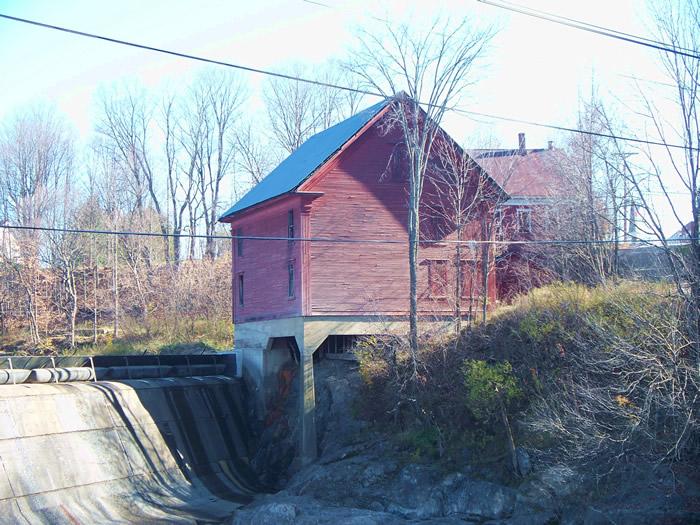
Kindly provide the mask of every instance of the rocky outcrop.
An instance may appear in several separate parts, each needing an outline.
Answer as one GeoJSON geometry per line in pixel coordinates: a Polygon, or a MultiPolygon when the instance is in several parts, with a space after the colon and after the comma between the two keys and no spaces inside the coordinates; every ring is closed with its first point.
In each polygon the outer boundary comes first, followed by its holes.
{"type": "Polygon", "coordinates": [[[375,525],[386,525],[398,523],[404,521],[389,513],[357,508],[337,506],[308,497],[300,496],[290,496],[283,492],[271,497],[262,498],[238,512],[231,521],[231,525],[247,525],[251,524],[266,525],[279,525],[294,524],[307,525],[325,523],[375,525]]]}
{"type": "Polygon", "coordinates": [[[376,440],[364,447],[356,445],[337,452],[335,456],[306,469],[295,476],[285,491],[286,495],[309,498],[346,508],[355,507],[390,514],[401,520],[424,522],[439,519],[447,519],[453,522],[479,522],[494,521],[504,523],[546,523],[557,516],[552,510],[540,507],[534,502],[523,498],[517,490],[491,482],[473,479],[459,472],[446,474],[433,466],[413,464],[403,466],[393,457],[394,451],[386,444],[376,440]]]}
{"type": "Polygon", "coordinates": [[[509,486],[479,474],[479,470],[468,465],[454,465],[454,472],[445,472],[443,465],[405,463],[405,459],[390,437],[371,430],[366,423],[353,417],[353,397],[359,386],[359,378],[348,362],[323,362],[316,370],[317,418],[320,458],[317,462],[292,475],[283,490],[275,494],[264,496],[237,512],[231,524],[334,523],[379,524],[408,523],[442,524],[459,523],[482,523],[506,525],[533,525],[563,523],[571,525],[594,525],[606,523],[687,523],[700,522],[692,513],[681,510],[677,500],[660,497],[657,501],[648,496],[642,497],[646,504],[626,495],[634,504],[626,507],[620,499],[612,497],[599,501],[600,505],[580,505],[586,482],[580,473],[566,466],[534,467],[525,451],[518,450],[519,467],[529,475],[518,484],[509,486]]]}

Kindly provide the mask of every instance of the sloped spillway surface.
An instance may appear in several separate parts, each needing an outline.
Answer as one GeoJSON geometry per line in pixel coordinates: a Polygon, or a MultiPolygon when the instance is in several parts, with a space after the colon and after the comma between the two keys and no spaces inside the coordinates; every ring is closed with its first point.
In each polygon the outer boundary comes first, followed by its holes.
{"type": "Polygon", "coordinates": [[[136,380],[117,382],[14,385],[0,387],[0,523],[59,523],[82,524],[105,523],[216,523],[225,519],[260,489],[248,464],[249,440],[240,384],[237,379],[221,376],[136,380]]]}

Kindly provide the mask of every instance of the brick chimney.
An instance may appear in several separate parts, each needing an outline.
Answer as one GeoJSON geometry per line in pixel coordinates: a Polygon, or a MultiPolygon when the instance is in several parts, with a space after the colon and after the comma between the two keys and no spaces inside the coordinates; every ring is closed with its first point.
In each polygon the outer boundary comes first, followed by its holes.
{"type": "Polygon", "coordinates": [[[520,132],[522,133],[518,133],[518,152],[521,156],[526,154],[526,144],[525,133],[520,132]]]}

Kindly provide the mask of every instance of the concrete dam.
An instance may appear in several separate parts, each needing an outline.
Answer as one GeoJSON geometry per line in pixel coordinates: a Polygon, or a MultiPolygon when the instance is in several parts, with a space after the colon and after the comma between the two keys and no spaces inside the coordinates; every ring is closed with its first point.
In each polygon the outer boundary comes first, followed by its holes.
{"type": "Polygon", "coordinates": [[[13,366],[0,362],[0,423],[0,523],[46,524],[141,523],[220,523],[261,489],[249,464],[251,442],[241,381],[224,373],[225,364],[175,356],[171,363],[167,363],[139,364],[132,362],[123,367],[117,358],[96,359],[87,366],[67,366],[66,362],[39,365],[14,361],[13,366]]]}

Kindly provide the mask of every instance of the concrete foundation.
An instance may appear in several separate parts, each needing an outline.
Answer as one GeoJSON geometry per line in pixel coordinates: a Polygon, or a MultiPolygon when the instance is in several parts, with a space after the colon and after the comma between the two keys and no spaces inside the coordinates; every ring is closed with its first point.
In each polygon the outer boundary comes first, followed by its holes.
{"type": "MultiPolygon", "coordinates": [[[[299,460],[303,465],[317,458],[317,441],[315,425],[315,395],[313,361],[314,353],[330,335],[356,335],[406,334],[408,330],[408,320],[402,319],[380,318],[376,316],[315,316],[310,317],[297,317],[240,323],[235,326],[235,348],[242,359],[243,376],[256,403],[256,412],[261,419],[265,417],[268,408],[267,403],[277,389],[277,372],[289,359],[295,359],[293,352],[298,351],[300,385],[299,420],[301,427],[299,449],[299,460]]],[[[434,329],[447,329],[451,324],[447,321],[431,321],[434,329]]]]}

